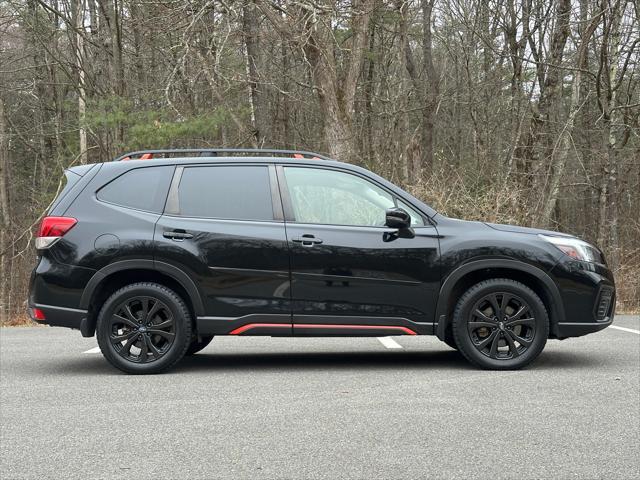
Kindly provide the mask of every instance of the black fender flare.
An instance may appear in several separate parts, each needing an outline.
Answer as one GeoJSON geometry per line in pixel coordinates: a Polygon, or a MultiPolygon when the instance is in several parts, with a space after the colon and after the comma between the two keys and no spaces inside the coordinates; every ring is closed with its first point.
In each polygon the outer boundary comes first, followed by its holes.
{"type": "Polygon", "coordinates": [[[550,332],[555,333],[558,323],[564,321],[565,315],[562,299],[558,287],[549,275],[541,269],[525,262],[509,259],[483,259],[469,262],[459,267],[449,274],[442,284],[438,298],[435,318],[437,322],[434,329],[438,338],[444,341],[447,325],[453,319],[447,318],[447,308],[454,288],[458,281],[468,274],[482,269],[507,269],[520,271],[533,276],[540,281],[547,295],[551,301],[550,310],[551,319],[550,332]]]}
{"type": "Polygon", "coordinates": [[[124,260],[115,262],[108,265],[97,271],[89,281],[86,286],[81,297],[80,304],[80,308],[87,310],[94,293],[98,287],[106,278],[115,273],[128,270],[145,270],[156,271],[167,275],[179,283],[185,290],[188,294],[196,316],[200,315],[204,315],[204,307],[200,293],[196,285],[189,275],[179,268],[173,265],[163,262],[156,261],[149,259],[147,260],[124,260]]]}

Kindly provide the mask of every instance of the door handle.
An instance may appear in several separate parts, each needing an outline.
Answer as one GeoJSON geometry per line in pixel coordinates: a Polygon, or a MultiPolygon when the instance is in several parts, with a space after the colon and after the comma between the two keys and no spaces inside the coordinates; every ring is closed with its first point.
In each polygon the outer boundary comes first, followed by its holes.
{"type": "Polygon", "coordinates": [[[183,230],[174,230],[172,231],[167,231],[163,232],[163,237],[168,238],[174,240],[181,240],[193,238],[193,234],[187,232],[183,230]]]}
{"type": "Polygon", "coordinates": [[[304,246],[310,247],[314,245],[315,244],[319,244],[323,243],[322,239],[317,238],[314,236],[310,234],[305,234],[301,236],[292,238],[294,239],[291,240],[296,243],[300,243],[304,246]]]}

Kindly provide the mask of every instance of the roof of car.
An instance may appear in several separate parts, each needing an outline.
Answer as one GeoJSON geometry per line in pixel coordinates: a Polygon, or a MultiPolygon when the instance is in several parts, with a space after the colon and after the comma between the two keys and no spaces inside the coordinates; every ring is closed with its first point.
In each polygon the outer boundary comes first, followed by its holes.
{"type": "Polygon", "coordinates": [[[364,168],[353,164],[338,161],[317,153],[304,151],[290,150],[255,149],[213,149],[149,150],[131,152],[117,157],[114,161],[102,163],[102,168],[107,167],[114,175],[118,175],[125,171],[136,168],[166,165],[181,165],[233,163],[273,164],[273,163],[332,167],[357,172],[377,181],[393,191],[398,195],[419,203],[430,217],[438,213],[426,204],[387,180],[364,168]]]}

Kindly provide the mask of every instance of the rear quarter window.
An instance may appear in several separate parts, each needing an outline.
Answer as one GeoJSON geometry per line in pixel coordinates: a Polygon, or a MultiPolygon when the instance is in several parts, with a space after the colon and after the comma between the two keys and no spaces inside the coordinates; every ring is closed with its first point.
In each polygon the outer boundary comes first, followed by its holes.
{"type": "Polygon", "coordinates": [[[125,207],[156,213],[162,213],[174,169],[174,166],[155,166],[138,168],[127,171],[104,186],[97,193],[97,198],[101,201],[125,207]]]}
{"type": "Polygon", "coordinates": [[[60,183],[61,187],[57,196],[52,203],[48,211],[53,211],[60,202],[69,192],[73,187],[82,177],[79,175],[69,170],[64,171],[64,176],[60,183]]]}

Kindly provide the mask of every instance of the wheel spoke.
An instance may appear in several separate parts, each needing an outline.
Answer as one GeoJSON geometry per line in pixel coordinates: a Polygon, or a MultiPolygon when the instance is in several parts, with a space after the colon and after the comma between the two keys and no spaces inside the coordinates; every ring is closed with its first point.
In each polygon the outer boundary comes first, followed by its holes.
{"type": "Polygon", "coordinates": [[[145,324],[147,317],[149,309],[149,297],[145,297],[141,299],[142,309],[140,313],[140,323],[145,324]]]}
{"type": "Polygon", "coordinates": [[[114,344],[120,343],[124,341],[128,341],[131,337],[137,335],[137,331],[132,331],[134,332],[129,332],[122,335],[110,336],[110,341],[114,344]]]}
{"type": "Polygon", "coordinates": [[[130,305],[131,304],[128,304],[124,305],[123,310],[124,311],[127,318],[135,324],[137,325],[139,323],[139,319],[135,316],[131,310],[130,305]]]}
{"type": "Polygon", "coordinates": [[[144,325],[148,325],[151,320],[152,320],[154,316],[161,308],[162,305],[157,299],[151,308],[146,314],[144,318],[144,325]]]}
{"type": "Polygon", "coordinates": [[[508,333],[504,336],[508,344],[510,352],[512,353],[512,357],[516,357],[520,355],[519,354],[517,347],[514,342],[511,336],[511,332],[509,330],[508,333]]]}
{"type": "Polygon", "coordinates": [[[141,338],[141,344],[140,348],[141,350],[138,357],[140,362],[145,364],[148,359],[148,344],[144,335],[142,335],[141,338]]]}
{"type": "Polygon", "coordinates": [[[168,319],[170,320],[166,320],[159,324],[155,324],[149,325],[150,328],[164,330],[169,328],[174,325],[173,324],[173,319],[168,319]]]}
{"type": "Polygon", "coordinates": [[[511,316],[507,316],[507,324],[509,324],[509,322],[518,319],[525,311],[527,306],[523,305],[512,315],[511,316]]]}
{"type": "Polygon", "coordinates": [[[168,339],[168,340],[172,340],[175,336],[175,334],[171,332],[167,332],[163,330],[159,330],[154,328],[155,329],[148,329],[147,331],[149,334],[162,336],[168,339]]]}
{"type": "Polygon", "coordinates": [[[482,350],[498,335],[498,330],[494,330],[488,337],[484,339],[480,342],[476,344],[475,345],[477,349],[482,350]]]}
{"type": "Polygon", "coordinates": [[[518,342],[523,346],[525,347],[529,347],[531,345],[532,341],[521,337],[516,334],[512,331],[511,330],[507,330],[509,336],[514,340],[518,342]]]}
{"type": "Polygon", "coordinates": [[[501,335],[502,336],[500,332],[497,332],[491,344],[491,346],[489,354],[491,358],[496,358],[498,353],[498,348],[501,335]]]}
{"type": "Polygon", "coordinates": [[[161,353],[153,343],[150,337],[149,336],[145,336],[144,338],[146,343],[149,350],[152,354],[154,358],[158,358],[162,355],[161,353]]]}
{"type": "Polygon", "coordinates": [[[130,353],[131,348],[133,344],[137,338],[137,335],[132,335],[127,341],[120,351],[122,356],[122,354],[124,354],[129,355],[130,353]]]}
{"type": "Polygon", "coordinates": [[[121,323],[133,328],[137,328],[139,325],[138,323],[115,313],[112,317],[111,322],[113,324],[117,324],[121,323]]]}
{"type": "Polygon", "coordinates": [[[473,314],[482,319],[483,321],[487,322],[491,322],[491,326],[495,326],[496,322],[493,319],[493,318],[486,315],[481,311],[478,309],[476,309],[473,314]]]}
{"type": "Polygon", "coordinates": [[[500,307],[500,315],[497,317],[501,320],[502,320],[507,316],[506,312],[506,308],[507,308],[509,302],[513,297],[512,295],[505,293],[503,293],[502,297],[502,301],[500,307]]]}
{"type": "Polygon", "coordinates": [[[474,321],[472,322],[468,322],[469,333],[473,332],[478,329],[481,328],[485,327],[490,329],[494,327],[495,327],[495,322],[478,321],[474,321]]]}
{"type": "Polygon", "coordinates": [[[490,303],[493,310],[493,315],[499,318],[501,318],[500,306],[498,301],[497,294],[491,294],[486,300],[490,303]]]}
{"type": "Polygon", "coordinates": [[[535,319],[533,318],[526,318],[522,319],[518,319],[507,322],[506,325],[511,326],[523,325],[532,328],[535,326],[535,319]]]}

